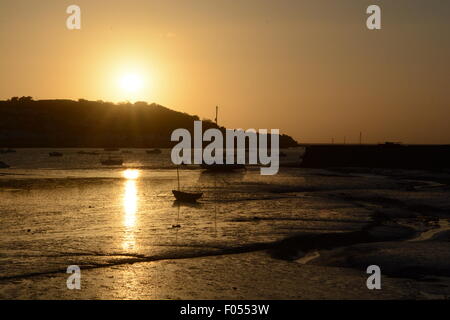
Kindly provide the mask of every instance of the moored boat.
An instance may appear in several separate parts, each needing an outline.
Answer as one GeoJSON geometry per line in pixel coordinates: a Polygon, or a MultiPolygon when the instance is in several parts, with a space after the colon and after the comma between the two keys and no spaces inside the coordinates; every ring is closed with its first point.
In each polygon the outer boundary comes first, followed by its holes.
{"type": "Polygon", "coordinates": [[[149,154],[161,154],[162,151],[161,150],[156,148],[157,149],[146,150],[146,153],[149,154]]]}
{"type": "Polygon", "coordinates": [[[203,193],[192,193],[184,192],[176,190],[172,190],[172,192],[175,197],[177,201],[184,202],[195,202],[202,197],[203,193]]]}
{"type": "MultiPolygon", "coordinates": [[[[223,163],[221,164],[214,163],[212,164],[201,163],[201,168],[211,172],[231,172],[237,170],[246,169],[245,165],[243,164],[227,164],[225,158],[223,158],[223,163]]],[[[215,122],[218,127],[218,106],[216,106],[216,111],[215,122]]]]}
{"type": "Polygon", "coordinates": [[[12,153],[16,153],[16,150],[9,148],[5,149],[0,149],[0,154],[12,153]]]}
{"type": "Polygon", "coordinates": [[[63,153],[59,152],[50,152],[49,155],[51,157],[62,157],[63,155],[63,153]]]}
{"type": "Polygon", "coordinates": [[[118,158],[109,157],[108,159],[104,159],[100,161],[102,165],[106,165],[113,166],[117,165],[119,166],[123,165],[123,159],[119,158],[118,158]]]}
{"type": "Polygon", "coordinates": [[[95,152],[83,151],[79,151],[78,154],[85,155],[97,155],[100,153],[95,152]]]}
{"type": "Polygon", "coordinates": [[[192,203],[195,202],[202,197],[203,193],[196,193],[184,192],[180,190],[180,185],[179,170],[177,166],[177,176],[178,186],[178,190],[172,190],[172,192],[176,200],[176,201],[183,202],[188,202],[192,203]]]}

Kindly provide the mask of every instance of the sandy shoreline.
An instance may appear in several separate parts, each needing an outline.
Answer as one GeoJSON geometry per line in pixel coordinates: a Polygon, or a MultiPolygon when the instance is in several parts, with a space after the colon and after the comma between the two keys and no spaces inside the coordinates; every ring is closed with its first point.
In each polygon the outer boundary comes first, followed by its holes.
{"type": "Polygon", "coordinates": [[[411,280],[388,278],[383,278],[383,289],[370,291],[366,286],[366,273],[355,269],[302,265],[297,263],[273,259],[264,252],[250,253],[175,260],[168,260],[121,265],[111,267],[82,270],[82,290],[68,290],[65,285],[68,274],[64,273],[4,281],[0,281],[0,298],[5,299],[400,299],[425,298],[413,285],[411,280]]]}

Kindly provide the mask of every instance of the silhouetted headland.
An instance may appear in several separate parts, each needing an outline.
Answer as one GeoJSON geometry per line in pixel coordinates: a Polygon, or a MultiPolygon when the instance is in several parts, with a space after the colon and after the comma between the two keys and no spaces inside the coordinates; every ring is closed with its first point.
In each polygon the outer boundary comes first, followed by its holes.
{"type": "MultiPolygon", "coordinates": [[[[6,101],[0,101],[0,146],[10,147],[99,147],[120,148],[124,147],[145,148],[164,148],[171,147],[177,142],[171,142],[170,136],[174,129],[183,128],[193,132],[194,121],[199,120],[198,116],[175,111],[154,103],[149,104],[145,102],[127,103],[116,103],[80,99],[76,101],[70,100],[39,100],[35,101],[30,97],[14,97],[6,101]]],[[[287,135],[280,135],[280,147],[285,148],[299,145],[293,138],[287,135]]],[[[223,132],[225,127],[218,127],[212,120],[203,120],[203,131],[212,128],[220,128],[223,132]]]]}

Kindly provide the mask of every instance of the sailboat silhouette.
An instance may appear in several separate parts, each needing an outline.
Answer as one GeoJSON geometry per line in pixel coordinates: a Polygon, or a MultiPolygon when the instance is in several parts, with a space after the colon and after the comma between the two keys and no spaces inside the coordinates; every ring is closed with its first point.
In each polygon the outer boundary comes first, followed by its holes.
{"type": "MultiPolygon", "coordinates": [[[[241,169],[246,169],[245,165],[241,164],[228,164],[224,163],[227,161],[223,161],[223,164],[216,163],[210,164],[203,163],[201,164],[201,168],[211,172],[228,172],[241,169]]],[[[216,111],[215,122],[218,127],[218,106],[216,106],[216,111]]]]}
{"type": "Polygon", "coordinates": [[[177,166],[177,174],[178,186],[178,190],[172,190],[172,192],[177,201],[184,202],[195,202],[204,194],[202,193],[194,193],[182,192],[180,189],[180,184],[179,169],[177,166]]]}

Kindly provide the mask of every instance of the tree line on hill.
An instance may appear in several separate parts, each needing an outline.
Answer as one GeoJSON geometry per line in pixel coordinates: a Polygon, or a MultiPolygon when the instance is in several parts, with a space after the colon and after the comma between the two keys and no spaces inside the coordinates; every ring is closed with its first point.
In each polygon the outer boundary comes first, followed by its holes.
{"type": "MultiPolygon", "coordinates": [[[[115,103],[100,101],[89,101],[81,98],[77,101],[61,99],[57,100],[33,100],[31,96],[15,97],[5,101],[0,101],[0,146],[7,147],[109,147],[149,148],[154,147],[162,148],[171,147],[177,143],[170,140],[171,134],[176,128],[185,128],[193,133],[194,121],[200,120],[198,116],[172,110],[157,104],[144,102],[128,103],[115,103]]],[[[284,148],[299,146],[291,136],[280,134],[280,147],[284,148]]],[[[203,129],[219,128],[212,120],[202,120],[203,129]]],[[[220,126],[220,130],[224,131],[226,129],[220,126]]]]}

